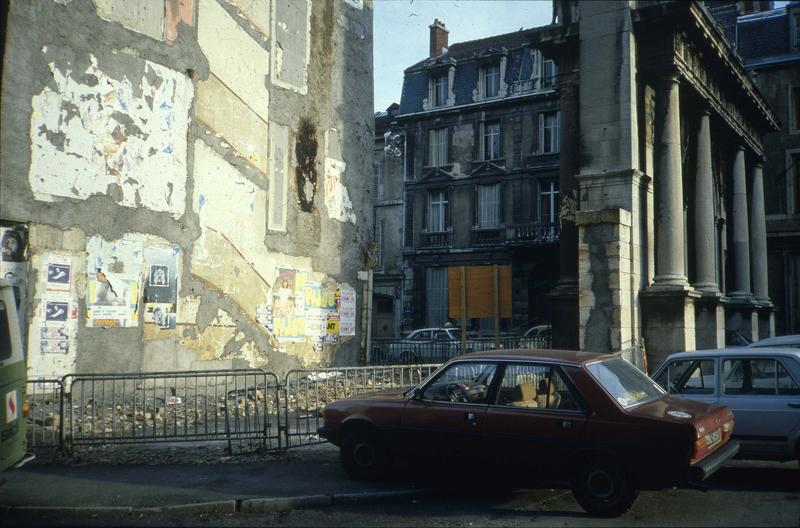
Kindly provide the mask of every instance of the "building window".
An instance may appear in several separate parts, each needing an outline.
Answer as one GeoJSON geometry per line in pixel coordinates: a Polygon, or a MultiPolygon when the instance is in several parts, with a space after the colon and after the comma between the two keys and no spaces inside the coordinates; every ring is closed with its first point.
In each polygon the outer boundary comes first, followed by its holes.
{"type": "Polygon", "coordinates": [[[383,165],[383,160],[373,162],[373,197],[374,201],[382,200],[384,192],[383,165]]]}
{"type": "Polygon", "coordinates": [[[448,75],[444,74],[435,77],[433,81],[433,96],[434,106],[438,107],[446,105],[448,96],[448,75]]]}
{"type": "Polygon", "coordinates": [[[447,191],[443,190],[429,191],[428,200],[428,217],[427,230],[430,232],[444,232],[448,226],[449,207],[447,191]]]}
{"type": "Polygon", "coordinates": [[[501,158],[500,145],[500,121],[493,121],[482,123],[482,141],[481,145],[482,149],[481,156],[483,160],[493,160],[501,158]]]}
{"type": "Polygon", "coordinates": [[[448,128],[442,128],[440,129],[432,129],[429,133],[429,154],[430,166],[435,166],[446,165],[448,162],[448,128]]]}
{"type": "Polygon", "coordinates": [[[539,182],[539,221],[544,224],[553,224],[557,223],[559,192],[557,180],[545,180],[539,182]]]}
{"type": "Polygon", "coordinates": [[[790,160],[791,166],[788,167],[787,174],[792,175],[791,183],[793,188],[790,190],[790,194],[795,199],[791,209],[789,210],[789,214],[800,215],[800,152],[791,154],[790,160]]]}
{"type": "Polygon", "coordinates": [[[557,71],[556,66],[554,60],[547,59],[542,61],[542,82],[541,84],[542,88],[551,88],[555,86],[556,82],[556,77],[557,71]]]}
{"type": "Polygon", "coordinates": [[[378,215],[376,215],[374,229],[374,241],[377,247],[377,262],[375,267],[376,271],[383,271],[384,267],[384,239],[385,219],[378,215]]]}
{"type": "Polygon", "coordinates": [[[500,68],[498,64],[492,64],[484,67],[483,70],[484,98],[490,98],[498,96],[500,85],[500,68]]]}
{"type": "Polygon", "coordinates": [[[800,86],[794,86],[789,88],[789,116],[790,132],[795,133],[800,132],[800,86]]]}
{"type": "Polygon", "coordinates": [[[551,153],[555,153],[559,152],[559,130],[560,112],[551,112],[539,114],[539,152],[544,154],[551,153]]]}
{"type": "Polygon", "coordinates": [[[482,185],[478,186],[477,200],[478,204],[477,219],[478,228],[485,229],[497,228],[500,224],[501,190],[501,185],[499,183],[491,185],[482,185]]]}
{"type": "Polygon", "coordinates": [[[793,44],[795,49],[800,49],[800,14],[793,14],[793,44]]]}
{"type": "Polygon", "coordinates": [[[426,305],[427,325],[430,327],[441,327],[448,321],[448,275],[446,267],[430,267],[426,269],[426,305]]]}

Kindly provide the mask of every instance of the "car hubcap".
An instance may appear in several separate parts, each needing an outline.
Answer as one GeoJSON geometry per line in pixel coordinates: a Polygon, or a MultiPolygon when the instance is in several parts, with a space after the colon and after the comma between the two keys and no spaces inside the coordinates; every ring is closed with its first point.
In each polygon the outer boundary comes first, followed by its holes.
{"type": "Polygon", "coordinates": [[[375,458],[375,453],[373,447],[367,443],[359,443],[354,447],[353,456],[354,460],[359,467],[369,467],[373,465],[375,458]]]}
{"type": "Polygon", "coordinates": [[[590,493],[595,497],[603,499],[608,499],[614,494],[614,482],[612,477],[604,471],[596,470],[588,474],[587,482],[590,493]]]}

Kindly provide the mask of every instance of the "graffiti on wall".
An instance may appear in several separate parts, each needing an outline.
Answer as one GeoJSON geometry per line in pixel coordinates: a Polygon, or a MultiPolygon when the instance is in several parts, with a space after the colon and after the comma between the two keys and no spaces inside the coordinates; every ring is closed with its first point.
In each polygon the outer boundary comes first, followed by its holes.
{"type": "MultiPolygon", "coordinates": [[[[89,67],[76,71],[77,60],[59,59],[48,62],[53,79],[41,92],[32,97],[30,185],[36,199],[51,201],[56,197],[85,199],[96,194],[109,194],[118,204],[128,207],[143,207],[156,211],[172,213],[176,218],[184,212],[185,197],[188,115],[193,95],[192,82],[182,74],[160,65],[119,52],[112,52],[114,61],[123,63],[122,71],[142,71],[141,79],[116,79],[103,71],[96,55],[89,55],[89,67]]],[[[55,55],[55,50],[44,49],[45,56],[55,55]]]]}

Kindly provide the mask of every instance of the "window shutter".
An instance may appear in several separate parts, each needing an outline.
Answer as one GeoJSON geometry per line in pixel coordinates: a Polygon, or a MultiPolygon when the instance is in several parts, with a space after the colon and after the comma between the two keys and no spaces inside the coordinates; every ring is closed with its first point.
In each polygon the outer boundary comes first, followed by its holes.
{"type": "Polygon", "coordinates": [[[544,122],[545,118],[544,113],[538,113],[538,153],[544,153],[544,122]]]}

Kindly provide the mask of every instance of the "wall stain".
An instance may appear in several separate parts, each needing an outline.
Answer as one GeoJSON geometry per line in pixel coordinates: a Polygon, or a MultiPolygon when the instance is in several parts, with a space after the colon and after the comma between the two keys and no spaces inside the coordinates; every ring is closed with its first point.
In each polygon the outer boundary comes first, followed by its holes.
{"type": "Polygon", "coordinates": [[[302,118],[296,135],[295,154],[297,161],[297,166],[295,170],[296,184],[301,210],[305,212],[312,212],[314,196],[317,188],[317,177],[316,160],[318,145],[315,126],[306,118],[302,118]]]}

